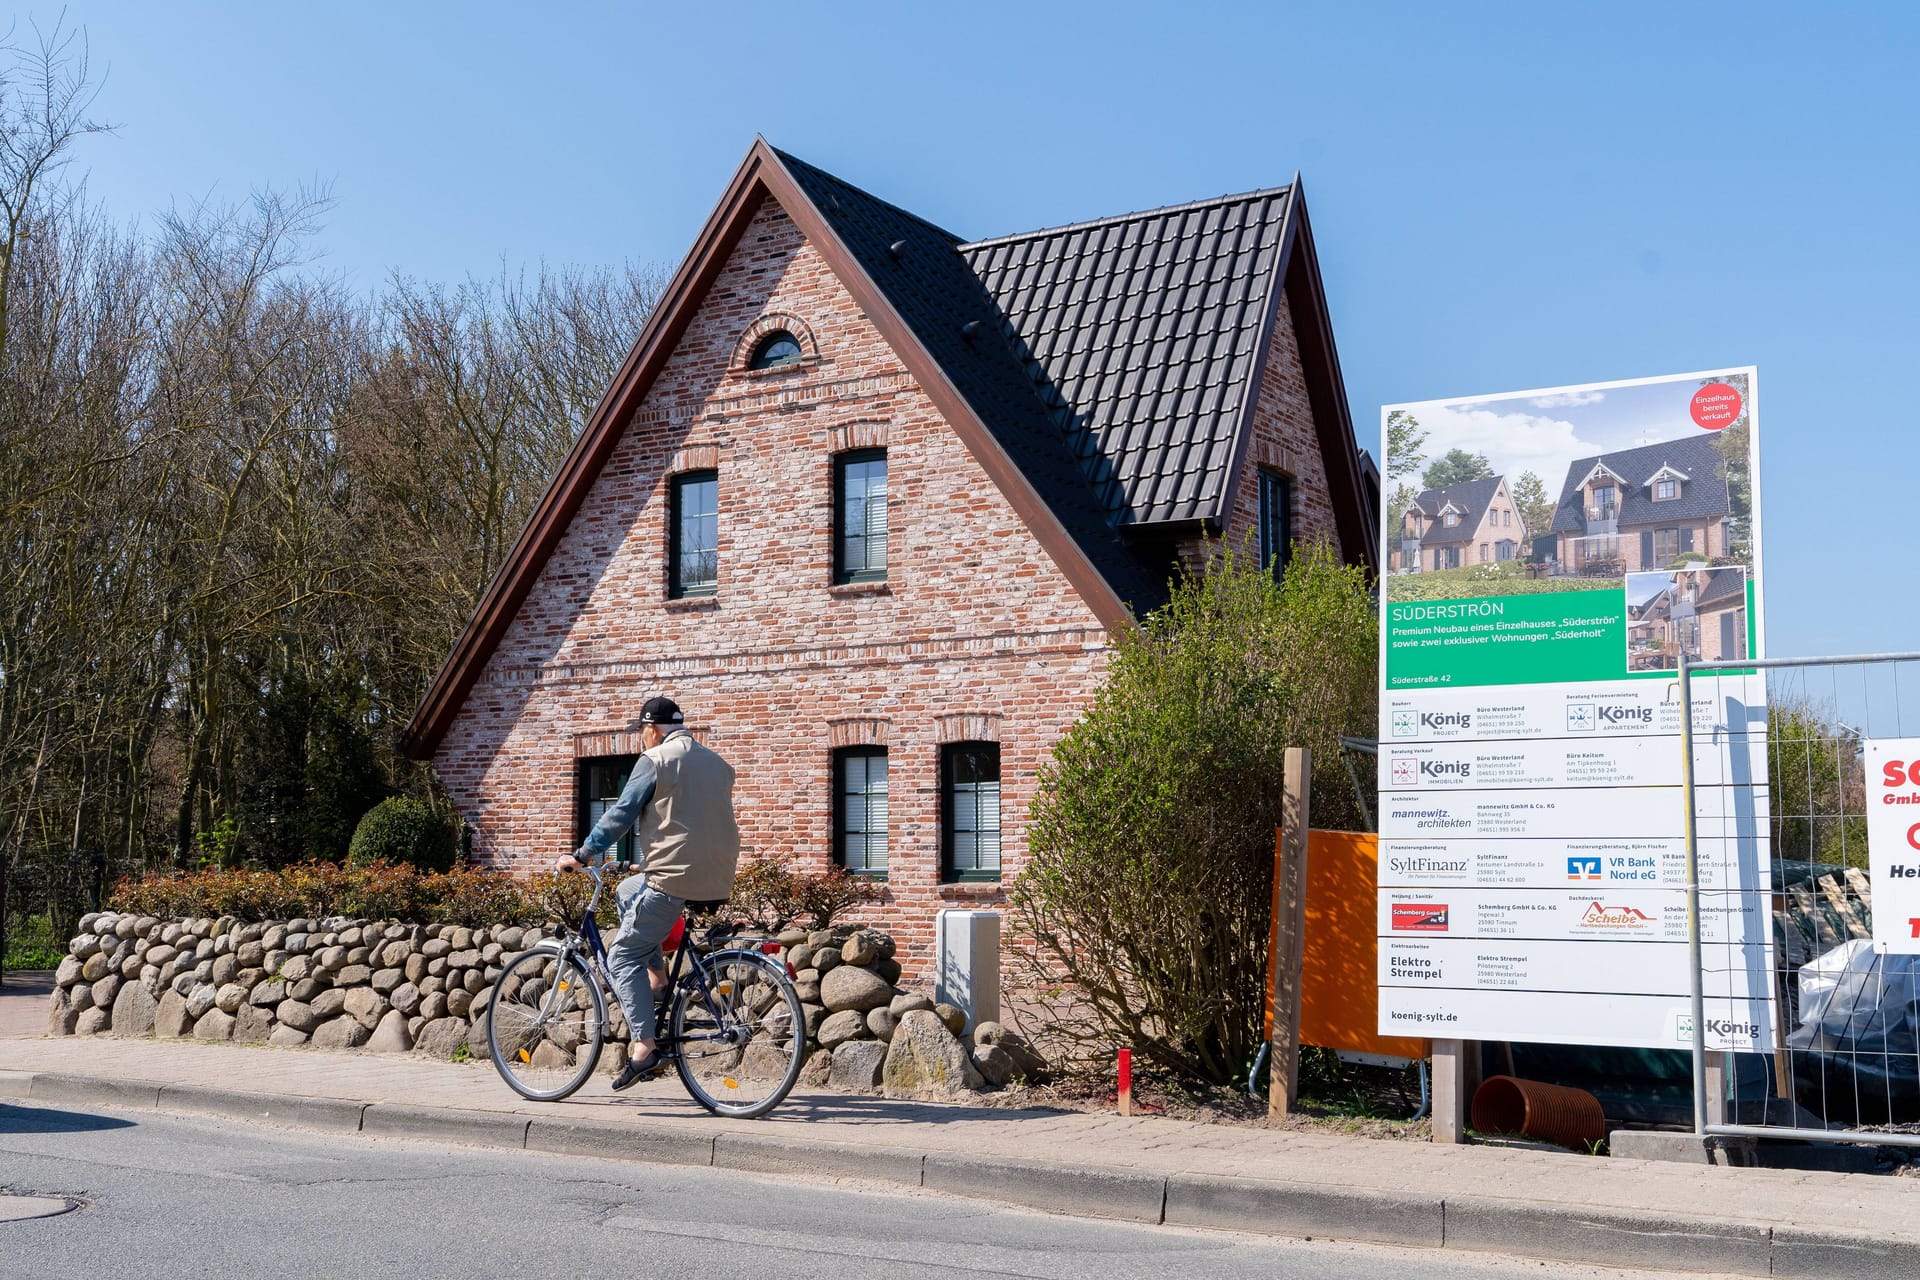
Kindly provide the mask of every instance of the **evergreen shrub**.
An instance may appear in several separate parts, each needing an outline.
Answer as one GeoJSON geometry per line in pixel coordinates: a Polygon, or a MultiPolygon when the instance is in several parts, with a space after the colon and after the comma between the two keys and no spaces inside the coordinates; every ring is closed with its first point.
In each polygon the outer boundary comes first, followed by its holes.
{"type": "Polygon", "coordinates": [[[378,862],[405,864],[422,870],[444,872],[452,868],[456,843],[452,825],[421,801],[401,795],[383,800],[364,815],[355,831],[348,851],[349,866],[366,866],[378,862]]]}

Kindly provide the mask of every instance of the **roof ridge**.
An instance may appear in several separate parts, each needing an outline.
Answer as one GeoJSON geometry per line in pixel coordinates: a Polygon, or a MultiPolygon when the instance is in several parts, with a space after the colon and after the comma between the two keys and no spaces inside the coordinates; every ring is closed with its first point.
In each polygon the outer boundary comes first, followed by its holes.
{"type": "Polygon", "coordinates": [[[1290,184],[1146,209],[960,243],[955,247],[964,251],[1056,235],[1156,216],[1247,202],[1291,193],[1294,185],[1290,184]]]}
{"type": "Polygon", "coordinates": [[[878,205],[925,227],[951,242],[956,250],[964,245],[962,238],[922,216],[875,195],[833,173],[769,144],[769,148],[785,164],[802,166],[878,205]]]}

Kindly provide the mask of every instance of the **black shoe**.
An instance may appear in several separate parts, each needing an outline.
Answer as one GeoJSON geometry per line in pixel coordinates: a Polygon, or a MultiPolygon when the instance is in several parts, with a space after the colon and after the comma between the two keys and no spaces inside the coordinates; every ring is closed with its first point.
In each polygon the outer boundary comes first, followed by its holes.
{"type": "Polygon", "coordinates": [[[657,1073],[664,1064],[663,1055],[656,1049],[643,1060],[629,1063],[612,1081],[611,1088],[616,1091],[624,1090],[641,1080],[657,1073]]]}

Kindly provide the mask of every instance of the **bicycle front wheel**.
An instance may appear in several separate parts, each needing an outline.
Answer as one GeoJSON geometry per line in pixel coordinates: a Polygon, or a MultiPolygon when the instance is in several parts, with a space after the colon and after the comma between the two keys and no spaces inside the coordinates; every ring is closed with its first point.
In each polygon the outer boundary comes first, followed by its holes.
{"type": "Polygon", "coordinates": [[[696,975],[684,981],[676,993],[670,1023],[678,1073],[690,1094],[709,1111],[727,1117],[750,1118],[765,1114],[786,1097],[799,1077],[807,1041],[802,1004],[784,966],[759,952],[729,950],[712,954],[705,963],[710,985],[704,987],[696,975]]]}
{"type": "Polygon", "coordinates": [[[566,1098],[588,1080],[597,1064],[606,1037],[606,999],[575,953],[538,950],[522,954],[506,966],[497,982],[487,1011],[489,1052],[496,1069],[510,1087],[529,1100],[550,1101],[566,1098]]]}

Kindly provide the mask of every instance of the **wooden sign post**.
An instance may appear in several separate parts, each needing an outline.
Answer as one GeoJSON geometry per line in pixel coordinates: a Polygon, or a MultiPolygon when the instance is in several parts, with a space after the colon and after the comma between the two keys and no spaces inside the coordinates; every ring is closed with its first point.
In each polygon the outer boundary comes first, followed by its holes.
{"type": "Polygon", "coordinates": [[[1269,1115],[1287,1115],[1297,1101],[1303,941],[1305,932],[1306,866],[1310,822],[1311,752],[1304,748],[1287,748],[1284,759],[1284,792],[1280,850],[1273,891],[1273,915],[1275,923],[1275,950],[1269,1001],[1271,1014],[1269,1115]]]}

